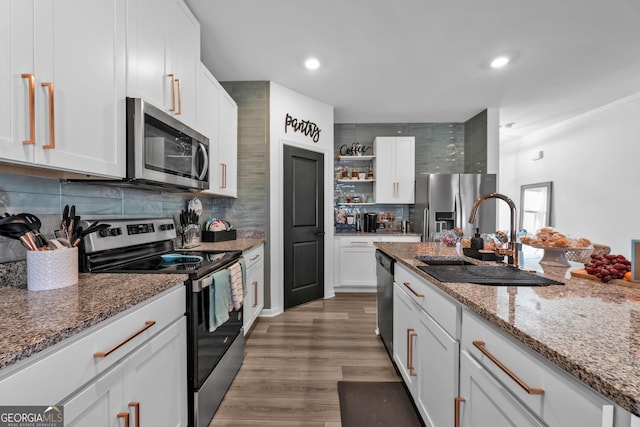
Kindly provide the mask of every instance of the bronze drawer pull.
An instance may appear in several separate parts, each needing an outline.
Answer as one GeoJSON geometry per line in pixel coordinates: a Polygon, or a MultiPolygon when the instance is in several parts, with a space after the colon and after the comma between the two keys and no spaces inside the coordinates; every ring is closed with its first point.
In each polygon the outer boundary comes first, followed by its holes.
{"type": "Polygon", "coordinates": [[[459,427],[460,423],[460,413],[459,404],[463,402],[465,402],[465,398],[458,397],[454,399],[454,425],[455,427],[459,427]]]}
{"type": "Polygon", "coordinates": [[[473,345],[480,350],[479,351],[487,357],[512,379],[519,385],[529,394],[537,395],[544,394],[544,390],[539,388],[533,388],[529,386],[502,363],[485,348],[485,341],[472,341],[473,345]]]}
{"type": "Polygon", "coordinates": [[[134,338],[139,335],[152,326],[157,322],[151,320],[145,322],[145,326],[140,329],[129,336],[116,345],[105,352],[96,352],[93,356],[97,358],[107,357],[110,354],[134,338]]]}
{"type": "Polygon", "coordinates": [[[40,84],[43,87],[47,87],[49,91],[48,101],[49,113],[49,143],[41,147],[44,149],[55,149],[55,127],[54,104],[54,86],[52,82],[44,82],[40,84]]]}
{"type": "Polygon", "coordinates": [[[414,290],[411,287],[409,282],[403,282],[403,285],[409,289],[417,298],[424,298],[424,296],[423,294],[419,294],[414,290]]]}

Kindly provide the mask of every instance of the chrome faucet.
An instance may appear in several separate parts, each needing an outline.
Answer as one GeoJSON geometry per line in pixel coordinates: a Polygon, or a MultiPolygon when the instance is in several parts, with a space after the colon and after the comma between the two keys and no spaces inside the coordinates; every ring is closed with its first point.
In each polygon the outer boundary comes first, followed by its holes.
{"type": "Polygon", "coordinates": [[[510,208],[510,237],[507,249],[500,248],[495,250],[495,254],[501,257],[508,256],[509,263],[517,269],[519,265],[518,256],[518,246],[516,240],[516,207],[513,201],[508,197],[502,194],[496,193],[489,193],[481,196],[474,202],[469,219],[469,223],[475,223],[478,209],[485,200],[492,198],[500,199],[506,202],[510,208]]]}

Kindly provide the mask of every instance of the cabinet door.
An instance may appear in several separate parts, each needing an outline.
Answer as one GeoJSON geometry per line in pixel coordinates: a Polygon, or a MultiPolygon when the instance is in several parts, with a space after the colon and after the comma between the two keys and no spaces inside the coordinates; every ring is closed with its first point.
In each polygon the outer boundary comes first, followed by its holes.
{"type": "Polygon", "coordinates": [[[415,344],[416,348],[415,361],[417,376],[417,396],[415,402],[424,420],[428,420],[427,425],[438,426],[454,426],[453,413],[450,405],[458,395],[459,342],[446,333],[433,319],[421,310],[417,318],[415,344]]]}
{"type": "Polygon", "coordinates": [[[394,160],[395,172],[396,192],[395,203],[405,203],[410,204],[414,203],[415,195],[415,139],[412,137],[400,137],[395,139],[395,156],[394,160]]]}
{"type": "Polygon", "coordinates": [[[168,110],[164,96],[166,92],[170,91],[170,80],[167,76],[165,54],[166,27],[165,23],[166,9],[164,0],[129,0],[127,6],[127,96],[141,98],[160,109],[168,110]]]}
{"type": "Polygon", "coordinates": [[[125,177],[125,0],[88,0],[80,2],[72,0],[42,0],[35,3],[35,26],[36,136],[35,160],[37,164],[53,168],[113,177],[125,177]]]}
{"type": "Polygon", "coordinates": [[[341,287],[349,287],[375,290],[376,286],[376,272],[375,249],[371,242],[366,241],[361,242],[363,243],[353,242],[351,246],[340,247],[339,252],[339,277],[340,281],[337,285],[341,287]]]}
{"type": "Polygon", "coordinates": [[[414,367],[416,360],[416,351],[415,342],[417,318],[417,313],[415,305],[411,299],[400,288],[395,282],[394,284],[393,317],[393,359],[409,391],[414,395],[417,376],[414,367]]]}
{"type": "Polygon", "coordinates": [[[375,199],[376,203],[396,203],[395,198],[395,172],[394,168],[395,150],[394,137],[377,137],[375,140],[375,149],[374,153],[376,157],[374,161],[375,167],[375,199]]]}
{"type": "MultiPolygon", "coordinates": [[[[174,96],[166,105],[172,105],[174,114],[182,121],[194,127],[196,120],[196,82],[198,77],[200,62],[200,25],[194,16],[182,0],[167,0],[166,6],[167,16],[167,65],[166,69],[168,74],[172,74],[179,82],[174,82],[173,92],[174,96]]],[[[171,97],[171,89],[165,94],[171,97]]]]}
{"type": "Polygon", "coordinates": [[[66,401],[62,402],[64,409],[64,426],[69,427],[119,427],[125,425],[123,419],[117,417],[119,413],[127,413],[127,409],[123,402],[123,368],[119,366],[93,382],[66,401]]]}
{"type": "Polygon", "coordinates": [[[219,179],[218,192],[220,194],[232,197],[237,197],[237,149],[238,139],[237,132],[238,120],[237,105],[224,89],[220,87],[219,108],[219,149],[218,153],[219,163],[218,169],[219,179]]]}
{"type": "Polygon", "coordinates": [[[465,401],[458,403],[459,409],[460,425],[464,427],[509,427],[544,426],[540,421],[507,392],[506,393],[500,383],[465,351],[462,351],[460,357],[460,396],[465,401]]]}
{"type": "MultiPolygon", "coordinates": [[[[32,138],[30,127],[29,80],[21,74],[33,74],[33,1],[21,0],[0,0],[0,18],[2,30],[0,34],[0,75],[4,76],[0,81],[0,158],[28,163],[33,163],[33,144],[23,144],[23,141],[31,142],[32,138]]],[[[32,118],[35,120],[35,110],[32,118]]]]}
{"type": "Polygon", "coordinates": [[[198,83],[197,100],[197,129],[209,138],[209,189],[201,191],[202,193],[209,194],[217,194],[219,183],[219,172],[218,174],[219,162],[218,154],[219,148],[219,94],[220,90],[217,81],[207,68],[201,63],[198,83]]]}
{"type": "Polygon", "coordinates": [[[186,331],[186,318],[182,317],[127,358],[124,363],[124,408],[130,407],[131,415],[134,419],[138,410],[140,419],[140,425],[158,426],[165,425],[177,426],[187,426],[187,373],[186,350],[187,346],[186,331]]]}

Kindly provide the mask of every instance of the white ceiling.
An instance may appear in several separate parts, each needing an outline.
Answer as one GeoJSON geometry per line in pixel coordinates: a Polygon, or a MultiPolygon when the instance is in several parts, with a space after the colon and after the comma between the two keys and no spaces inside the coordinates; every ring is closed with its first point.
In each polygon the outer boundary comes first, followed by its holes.
{"type": "Polygon", "coordinates": [[[501,141],[509,140],[640,91],[640,0],[270,0],[185,0],[202,25],[202,59],[219,81],[269,80],[334,107],[336,123],[463,122],[486,108],[500,108],[500,124],[514,123],[513,128],[501,130],[501,141]],[[508,55],[513,59],[508,66],[497,71],[487,65],[496,55],[508,55]],[[305,69],[302,62],[311,55],[321,60],[321,68],[313,72],[305,69]]]}

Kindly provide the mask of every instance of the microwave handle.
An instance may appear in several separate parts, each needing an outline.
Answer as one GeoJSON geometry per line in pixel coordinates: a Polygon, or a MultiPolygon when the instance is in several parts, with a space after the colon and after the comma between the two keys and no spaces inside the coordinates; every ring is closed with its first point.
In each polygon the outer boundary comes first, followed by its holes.
{"type": "Polygon", "coordinates": [[[206,175],[208,171],[209,165],[209,159],[207,151],[207,148],[203,143],[199,142],[199,148],[202,152],[204,157],[203,168],[201,173],[198,177],[199,180],[202,180],[206,175]]]}

